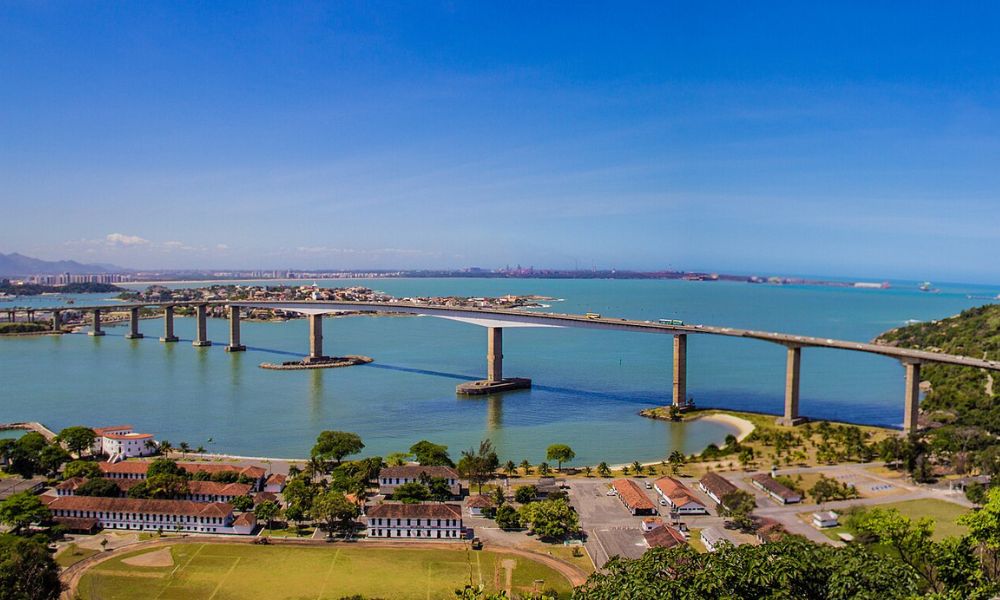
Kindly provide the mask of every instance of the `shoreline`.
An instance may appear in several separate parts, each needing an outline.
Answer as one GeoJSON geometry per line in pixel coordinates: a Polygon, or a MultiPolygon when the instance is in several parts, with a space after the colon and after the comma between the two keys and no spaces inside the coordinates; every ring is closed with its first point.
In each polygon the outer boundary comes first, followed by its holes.
{"type": "Polygon", "coordinates": [[[696,415],[689,421],[702,420],[719,423],[734,427],[737,431],[736,438],[738,442],[744,441],[756,428],[755,424],[748,420],[729,413],[718,412],[708,414],[696,415]]]}

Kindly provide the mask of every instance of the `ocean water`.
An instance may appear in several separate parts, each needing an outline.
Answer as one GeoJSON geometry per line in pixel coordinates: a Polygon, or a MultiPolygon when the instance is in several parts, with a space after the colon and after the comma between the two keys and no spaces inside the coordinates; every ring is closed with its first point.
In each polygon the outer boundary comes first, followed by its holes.
{"type": "MultiPolygon", "coordinates": [[[[228,321],[210,318],[207,330],[216,347],[192,348],[194,319],[176,318],[177,344],[160,344],[162,320],[143,320],[144,340],[124,340],[125,327],[107,327],[105,338],[80,335],[0,338],[0,421],[38,420],[57,430],[72,424],[103,425],[127,423],[171,441],[202,445],[211,451],[260,456],[305,457],[317,434],[324,429],[354,430],[365,439],[367,455],[402,451],[421,438],[449,445],[454,455],[488,436],[504,460],[540,462],[549,443],[568,443],[577,451],[577,464],[661,459],[675,449],[692,453],[732,432],[727,426],[706,422],[675,424],[640,418],[637,411],[670,402],[672,338],[667,335],[564,329],[508,329],[504,335],[505,375],[531,377],[535,388],[491,397],[457,398],[455,384],[485,376],[486,331],[476,326],[428,317],[329,317],[324,324],[326,354],[372,355],[374,364],[340,369],[280,371],[261,370],[257,364],[303,357],[308,349],[307,322],[243,323],[242,337],[247,353],[225,354],[228,321]]],[[[605,280],[383,279],[319,281],[324,286],[365,285],[397,296],[538,294],[555,298],[548,312],[589,312],[639,319],[677,318],[685,321],[865,341],[906,321],[942,318],[989,301],[968,296],[996,296],[1000,288],[963,285],[940,286],[940,293],[921,293],[913,282],[901,282],[886,290],[712,282],[605,280]]],[[[808,416],[894,426],[902,421],[903,368],[892,359],[848,351],[803,349],[801,411],[808,416]]],[[[779,413],[782,409],[785,349],[760,341],[691,335],[688,344],[688,390],[699,405],[779,413]]],[[[41,306],[65,302],[65,298],[37,297],[16,302],[41,306]]],[[[94,304],[107,297],[79,295],[76,303],[94,304]]]]}

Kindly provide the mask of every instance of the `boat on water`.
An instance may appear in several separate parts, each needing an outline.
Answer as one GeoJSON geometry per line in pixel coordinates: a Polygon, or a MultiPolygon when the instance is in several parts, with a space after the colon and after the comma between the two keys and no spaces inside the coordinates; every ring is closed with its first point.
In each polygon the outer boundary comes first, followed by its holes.
{"type": "Polygon", "coordinates": [[[932,286],[931,282],[927,281],[923,281],[918,287],[919,290],[925,292],[931,291],[932,287],[932,286]]]}

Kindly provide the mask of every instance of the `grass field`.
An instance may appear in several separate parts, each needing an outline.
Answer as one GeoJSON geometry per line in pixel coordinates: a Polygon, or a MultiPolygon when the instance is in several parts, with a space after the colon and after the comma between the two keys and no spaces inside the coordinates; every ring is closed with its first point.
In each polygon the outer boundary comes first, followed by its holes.
{"type": "Polygon", "coordinates": [[[80,547],[74,543],[71,543],[62,551],[56,556],[56,562],[61,567],[68,567],[90,556],[99,552],[99,550],[80,547]]]}
{"type": "MultiPolygon", "coordinates": [[[[967,512],[966,508],[950,502],[934,499],[921,499],[894,503],[878,504],[878,508],[898,510],[900,514],[914,520],[929,516],[934,522],[934,529],[933,540],[940,540],[947,537],[963,535],[967,532],[967,528],[957,523],[958,517],[967,512]]],[[[842,525],[837,527],[821,530],[825,535],[833,540],[839,540],[838,533],[856,533],[842,525]]],[[[811,522],[811,513],[801,513],[800,518],[806,522],[811,522]]]]}
{"type": "Polygon", "coordinates": [[[452,599],[454,589],[471,582],[495,591],[506,588],[505,564],[514,564],[511,590],[515,593],[534,590],[536,580],[544,580],[540,589],[552,588],[563,594],[570,590],[569,582],[557,572],[539,563],[501,552],[467,550],[458,544],[454,549],[381,548],[373,545],[317,547],[260,546],[241,544],[180,544],[169,547],[174,565],[167,567],[140,567],[123,563],[124,559],[155,550],[148,550],[121,556],[100,564],[83,575],[78,589],[83,600],[130,600],[138,597],[153,600],[244,600],[248,598],[334,600],[354,594],[395,599],[452,599]]]}

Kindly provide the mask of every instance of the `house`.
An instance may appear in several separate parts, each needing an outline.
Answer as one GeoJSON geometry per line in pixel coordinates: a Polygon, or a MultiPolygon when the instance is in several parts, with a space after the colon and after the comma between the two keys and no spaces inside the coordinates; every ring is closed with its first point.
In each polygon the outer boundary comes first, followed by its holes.
{"type": "Polygon", "coordinates": [[[494,508],[494,503],[487,495],[477,495],[469,498],[466,504],[467,507],[471,516],[484,516],[484,513],[487,513],[494,508]]]}
{"type": "Polygon", "coordinates": [[[68,526],[79,527],[87,523],[71,521],[67,519],[93,519],[98,528],[150,531],[158,530],[247,535],[252,532],[256,524],[251,515],[237,521],[232,506],[226,503],[202,503],[185,500],[160,500],[74,496],[59,496],[47,505],[57,523],[65,521],[68,526]]]}
{"type": "Polygon", "coordinates": [[[780,483],[768,474],[763,473],[754,475],[751,478],[752,485],[767,493],[774,500],[782,504],[800,503],[802,499],[800,494],[780,483]]]}
{"type": "Polygon", "coordinates": [[[461,505],[446,503],[422,503],[416,504],[384,503],[370,507],[367,511],[367,530],[369,538],[449,539],[454,540],[462,539],[464,534],[461,505]]]}
{"type": "Polygon", "coordinates": [[[713,527],[708,527],[701,530],[700,537],[701,542],[709,552],[713,552],[717,550],[720,545],[724,543],[732,543],[728,538],[724,537],[720,531],[713,527]]]}
{"type": "MultiPolygon", "coordinates": [[[[260,467],[227,464],[223,463],[193,462],[184,462],[177,464],[191,474],[202,472],[212,475],[223,472],[232,472],[249,480],[253,491],[260,491],[265,484],[266,470],[260,467]]],[[[145,480],[151,461],[125,461],[116,463],[98,463],[105,477],[118,480],[123,479],[130,479],[145,480]]]]}
{"type": "Polygon", "coordinates": [[[654,504],[634,481],[626,479],[621,479],[613,481],[612,485],[618,497],[632,515],[645,515],[656,514],[656,508],[654,504]]]}
{"type": "Polygon", "coordinates": [[[263,491],[274,493],[281,493],[285,486],[287,478],[284,474],[274,473],[267,477],[265,482],[263,491]]]}
{"type": "Polygon", "coordinates": [[[835,527],[839,525],[838,514],[832,511],[825,511],[823,512],[817,512],[812,514],[812,522],[813,526],[819,529],[826,528],[835,527]]]}
{"type": "Polygon", "coordinates": [[[687,543],[683,534],[679,531],[668,525],[663,525],[643,533],[644,540],[649,548],[659,547],[660,548],[669,548],[678,547],[687,543]]]}
{"type": "Polygon", "coordinates": [[[758,517],[757,522],[756,537],[760,543],[767,543],[776,541],[785,536],[787,532],[781,523],[773,519],[765,517],[758,517]]]}
{"type": "Polygon", "coordinates": [[[716,473],[712,472],[708,472],[699,480],[699,486],[703,492],[718,504],[723,505],[723,498],[732,493],[738,491],[737,487],[727,479],[716,473]]]}
{"type": "Polygon", "coordinates": [[[672,511],[682,514],[707,514],[707,510],[703,503],[694,495],[693,491],[678,480],[672,477],[664,477],[657,480],[654,484],[654,488],[661,497],[661,504],[669,505],[672,511]]]}
{"type": "Polygon", "coordinates": [[[458,473],[452,467],[441,466],[404,465],[384,468],[379,471],[379,493],[388,496],[392,494],[396,487],[407,483],[424,481],[428,479],[441,478],[445,480],[453,496],[460,496],[462,488],[458,473]]]}
{"type": "Polygon", "coordinates": [[[92,449],[92,453],[106,455],[109,462],[118,462],[128,458],[150,456],[158,453],[158,449],[152,434],[135,433],[131,425],[120,425],[122,426],[104,427],[94,429],[95,439],[92,449]]]}
{"type": "Polygon", "coordinates": [[[649,517],[642,520],[641,528],[644,533],[651,531],[656,528],[664,525],[662,520],[658,517],[649,517]]]}

